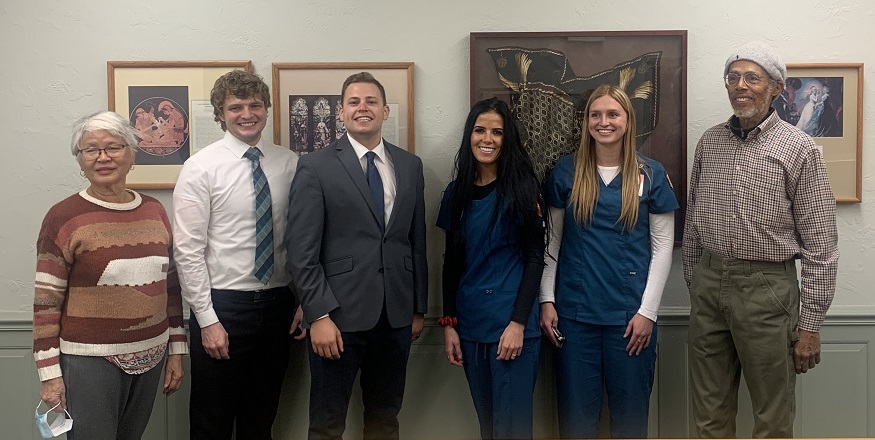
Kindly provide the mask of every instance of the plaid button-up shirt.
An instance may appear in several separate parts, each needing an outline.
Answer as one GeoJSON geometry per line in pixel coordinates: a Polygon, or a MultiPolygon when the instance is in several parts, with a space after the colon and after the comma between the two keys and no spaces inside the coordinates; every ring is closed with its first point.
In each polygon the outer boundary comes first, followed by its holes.
{"type": "Polygon", "coordinates": [[[705,132],[697,145],[691,177],[683,244],[684,277],[689,287],[693,269],[700,259],[703,247],[720,256],[749,260],[778,262],[796,258],[801,260],[801,313],[799,325],[802,330],[819,331],[834,296],[838,259],[835,200],[829,184],[824,160],[811,137],[781,119],[773,112],[743,140],[731,132],[729,122],[713,127],[705,132]]]}

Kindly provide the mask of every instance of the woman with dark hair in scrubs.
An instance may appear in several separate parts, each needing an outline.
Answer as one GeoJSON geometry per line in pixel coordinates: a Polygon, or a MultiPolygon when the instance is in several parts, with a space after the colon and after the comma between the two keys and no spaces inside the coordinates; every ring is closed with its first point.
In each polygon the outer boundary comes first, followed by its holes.
{"type": "Polygon", "coordinates": [[[532,398],[537,371],[540,342],[537,296],[544,265],[545,227],[540,207],[539,185],[530,160],[522,145],[507,104],[493,98],[476,103],[469,113],[455,164],[454,179],[443,194],[437,225],[446,231],[446,249],[443,267],[444,317],[439,321],[445,330],[445,350],[450,363],[464,368],[480,424],[481,438],[520,439],[532,437],[533,405],[532,398]]]}

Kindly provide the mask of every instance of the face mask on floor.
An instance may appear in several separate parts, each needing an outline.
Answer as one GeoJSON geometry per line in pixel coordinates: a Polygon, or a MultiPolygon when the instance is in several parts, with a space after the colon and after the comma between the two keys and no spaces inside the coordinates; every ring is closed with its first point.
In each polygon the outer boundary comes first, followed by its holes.
{"type": "Polygon", "coordinates": [[[46,412],[40,415],[39,408],[44,402],[40,400],[35,410],[35,417],[36,425],[42,437],[47,439],[58,436],[71,430],[73,425],[73,420],[69,413],[65,409],[63,414],[57,412],[55,419],[49,424],[49,414],[60,405],[60,401],[46,412]]]}

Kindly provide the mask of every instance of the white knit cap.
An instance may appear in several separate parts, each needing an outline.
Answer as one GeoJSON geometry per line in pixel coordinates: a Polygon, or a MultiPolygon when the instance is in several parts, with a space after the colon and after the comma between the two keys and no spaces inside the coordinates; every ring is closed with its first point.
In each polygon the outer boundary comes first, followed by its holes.
{"type": "Polygon", "coordinates": [[[773,79],[777,81],[782,81],[786,80],[786,67],[783,61],[773,47],[763,42],[757,41],[752,41],[738,48],[730,55],[725,64],[724,73],[724,77],[729,71],[730,65],[736,61],[743,60],[747,60],[755,63],[762,67],[769,75],[773,79]]]}

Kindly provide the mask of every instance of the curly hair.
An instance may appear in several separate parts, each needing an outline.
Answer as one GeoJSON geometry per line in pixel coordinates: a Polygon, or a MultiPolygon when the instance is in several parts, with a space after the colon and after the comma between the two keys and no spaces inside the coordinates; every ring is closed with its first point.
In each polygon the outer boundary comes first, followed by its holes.
{"type": "Polygon", "coordinates": [[[218,78],[214,84],[210,94],[210,100],[214,110],[214,120],[219,122],[223,131],[227,130],[226,123],[220,119],[226,97],[233,95],[240,99],[244,99],[252,97],[260,98],[264,103],[266,110],[271,107],[270,91],[262,77],[256,74],[237,69],[225,74],[218,78]]]}

